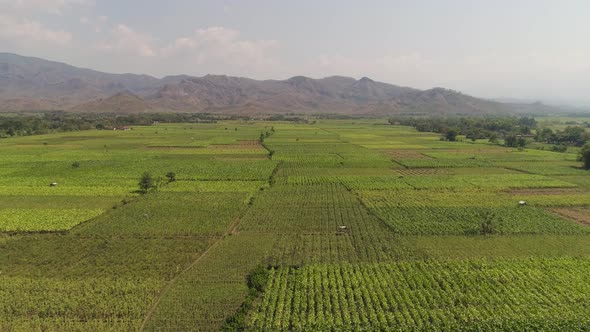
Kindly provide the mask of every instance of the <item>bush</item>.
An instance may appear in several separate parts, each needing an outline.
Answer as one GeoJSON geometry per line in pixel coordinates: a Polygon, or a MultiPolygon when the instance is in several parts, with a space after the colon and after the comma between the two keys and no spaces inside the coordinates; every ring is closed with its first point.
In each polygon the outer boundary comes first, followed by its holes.
{"type": "Polygon", "coordinates": [[[166,178],[167,178],[169,183],[176,181],[176,174],[173,172],[169,172],[166,174],[166,178]]]}
{"type": "Polygon", "coordinates": [[[256,290],[260,292],[263,292],[269,277],[269,270],[262,266],[258,266],[255,270],[250,273],[248,277],[248,287],[256,290]]]}
{"type": "Polygon", "coordinates": [[[590,143],[588,143],[582,147],[579,158],[583,163],[583,167],[588,170],[590,170],[590,143]]]}
{"type": "Polygon", "coordinates": [[[444,136],[445,140],[450,141],[455,141],[457,140],[458,130],[454,129],[449,129],[445,134],[444,136]]]}
{"type": "Polygon", "coordinates": [[[562,153],[567,151],[567,146],[565,145],[560,144],[558,145],[554,145],[551,147],[551,151],[558,152],[562,152],[562,153]]]}
{"type": "Polygon", "coordinates": [[[249,311],[252,309],[254,300],[258,297],[259,294],[263,292],[270,275],[268,269],[262,266],[259,266],[248,275],[248,283],[249,291],[244,301],[233,315],[227,318],[220,330],[223,331],[245,331],[246,327],[246,317],[249,311]]]}
{"type": "Polygon", "coordinates": [[[481,214],[482,220],[482,222],[480,228],[480,234],[483,235],[489,235],[494,234],[497,232],[496,227],[496,220],[495,222],[496,216],[491,212],[485,212],[481,214]]]}
{"type": "Polygon", "coordinates": [[[155,185],[153,179],[149,173],[145,172],[142,176],[138,184],[140,192],[144,194],[148,192],[150,189],[155,188],[155,185]]]}

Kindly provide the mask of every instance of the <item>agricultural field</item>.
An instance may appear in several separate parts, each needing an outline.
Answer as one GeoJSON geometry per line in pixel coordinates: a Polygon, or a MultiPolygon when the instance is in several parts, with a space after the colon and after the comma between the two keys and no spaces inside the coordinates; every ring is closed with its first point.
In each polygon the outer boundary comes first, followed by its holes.
{"type": "Polygon", "coordinates": [[[561,153],[544,150],[508,148],[483,141],[442,142],[437,134],[416,132],[413,128],[391,125],[384,119],[316,120],[307,123],[233,120],[205,123],[139,126],[127,131],[95,130],[4,139],[0,140],[0,331],[443,331],[491,331],[506,330],[585,331],[590,329],[590,287],[586,280],[590,270],[590,172],[582,169],[574,151],[561,153]],[[149,173],[156,187],[142,192],[138,184],[145,171],[149,173]]]}

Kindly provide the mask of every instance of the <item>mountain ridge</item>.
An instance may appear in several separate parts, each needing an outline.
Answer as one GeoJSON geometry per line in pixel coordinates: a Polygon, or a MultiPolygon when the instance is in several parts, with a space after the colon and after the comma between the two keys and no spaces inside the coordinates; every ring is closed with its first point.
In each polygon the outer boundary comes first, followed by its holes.
{"type": "Polygon", "coordinates": [[[110,111],[125,113],[156,111],[257,113],[319,113],[324,112],[350,114],[431,113],[487,114],[492,113],[530,112],[535,109],[535,104],[511,104],[472,97],[450,89],[438,88],[423,90],[375,81],[367,77],[356,79],[344,76],[333,76],[317,79],[301,76],[294,76],[285,80],[261,80],[223,75],[207,75],[200,77],[185,75],[172,75],[161,78],[140,74],[112,74],[39,58],[22,56],[10,53],[0,53],[0,111],[61,110],[88,112],[110,111]]]}

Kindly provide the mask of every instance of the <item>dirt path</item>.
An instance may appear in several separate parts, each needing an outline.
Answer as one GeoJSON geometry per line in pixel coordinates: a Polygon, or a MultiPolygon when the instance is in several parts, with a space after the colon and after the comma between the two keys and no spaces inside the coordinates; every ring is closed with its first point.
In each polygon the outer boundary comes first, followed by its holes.
{"type": "Polygon", "coordinates": [[[169,281],[165,287],[160,291],[145,317],[139,330],[140,331],[144,331],[147,324],[151,319],[156,310],[165,294],[169,291],[179,278],[194,267],[198,263],[213,249],[224,239],[220,238],[210,246],[194,261],[182,271],[169,281]]]}
{"type": "MultiPolygon", "coordinates": [[[[144,332],[147,325],[154,315],[162,299],[181,277],[193,268],[225,239],[227,236],[236,234],[242,217],[244,216],[251,207],[251,205],[247,205],[241,212],[238,217],[236,217],[228,227],[223,235],[212,243],[198,258],[169,281],[166,285],[158,294],[143,320],[141,325],[139,331],[144,332]]],[[[275,168],[269,178],[269,182],[272,186],[273,178],[280,166],[280,162],[275,168]]],[[[252,196],[255,197],[256,193],[252,196]]]]}
{"type": "MultiPolygon", "coordinates": [[[[148,312],[145,317],[139,330],[144,331],[147,324],[153,316],[162,299],[177,281],[181,277],[195,266],[213,249],[218,246],[221,241],[223,241],[226,236],[230,234],[235,234],[239,225],[241,218],[237,217],[228,227],[224,235],[213,242],[199,257],[183,270],[179,273],[167,283],[165,287],[159,292],[148,312]]],[[[243,212],[247,211],[247,209],[243,212]]]]}

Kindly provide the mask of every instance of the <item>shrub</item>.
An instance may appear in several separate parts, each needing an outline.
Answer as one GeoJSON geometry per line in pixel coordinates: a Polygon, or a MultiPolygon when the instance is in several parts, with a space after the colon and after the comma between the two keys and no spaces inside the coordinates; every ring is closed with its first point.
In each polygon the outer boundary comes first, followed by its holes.
{"type": "Polygon", "coordinates": [[[176,174],[173,172],[169,172],[166,174],[166,178],[167,178],[169,183],[176,181],[176,174]]]}
{"type": "Polygon", "coordinates": [[[153,179],[149,173],[145,172],[142,176],[138,184],[140,192],[144,194],[148,192],[150,189],[155,188],[155,185],[153,179]]]}
{"type": "Polygon", "coordinates": [[[495,221],[496,217],[493,213],[488,211],[481,214],[482,220],[480,228],[480,234],[483,235],[490,235],[496,233],[496,223],[495,221]]]}
{"type": "Polygon", "coordinates": [[[583,167],[588,170],[589,168],[590,170],[590,143],[589,143],[585,145],[581,148],[579,160],[583,162],[583,167]]]}
{"type": "Polygon", "coordinates": [[[252,271],[248,277],[248,287],[256,290],[260,292],[263,292],[269,277],[269,270],[263,266],[259,266],[253,271],[252,271]]]}

